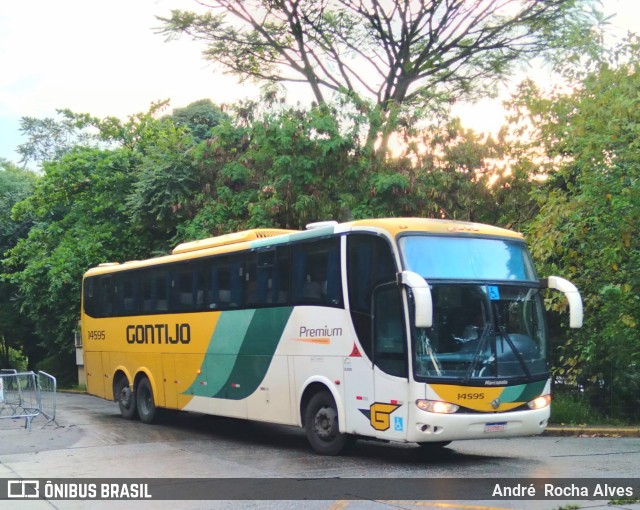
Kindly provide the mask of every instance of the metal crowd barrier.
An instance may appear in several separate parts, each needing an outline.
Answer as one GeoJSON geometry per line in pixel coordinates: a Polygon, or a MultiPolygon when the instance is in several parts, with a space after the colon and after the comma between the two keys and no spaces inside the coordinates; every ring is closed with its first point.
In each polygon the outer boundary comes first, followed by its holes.
{"type": "Polygon", "coordinates": [[[25,419],[25,427],[30,431],[33,419],[40,415],[44,416],[47,421],[43,427],[51,422],[55,422],[56,396],[56,378],[44,372],[20,372],[10,369],[2,369],[0,373],[0,419],[25,419]]]}
{"type": "Polygon", "coordinates": [[[47,420],[44,426],[51,422],[57,423],[55,422],[56,410],[56,395],[57,383],[56,378],[45,372],[39,371],[37,375],[37,379],[39,394],[39,406],[40,412],[47,420]]]}

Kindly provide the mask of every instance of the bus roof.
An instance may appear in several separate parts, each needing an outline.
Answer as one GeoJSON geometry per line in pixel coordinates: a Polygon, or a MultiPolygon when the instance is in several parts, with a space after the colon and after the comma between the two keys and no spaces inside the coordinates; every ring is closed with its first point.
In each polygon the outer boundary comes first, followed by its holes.
{"type": "Polygon", "coordinates": [[[254,229],[180,244],[168,255],[140,261],[130,261],[122,263],[103,263],[87,272],[85,276],[94,275],[185,260],[201,256],[228,253],[249,249],[270,246],[352,231],[386,231],[394,238],[400,234],[412,232],[434,233],[444,235],[454,235],[461,234],[485,236],[505,237],[522,240],[522,234],[509,230],[483,224],[450,220],[418,218],[383,218],[358,220],[340,224],[333,222],[322,222],[310,225],[308,230],[262,229],[254,229]]]}
{"type": "Polygon", "coordinates": [[[373,219],[357,220],[349,223],[353,229],[367,227],[380,228],[389,232],[393,237],[406,232],[419,232],[452,235],[463,233],[478,235],[515,238],[516,239],[523,239],[522,234],[511,230],[479,223],[468,222],[444,219],[414,218],[383,218],[381,219],[373,219]]]}

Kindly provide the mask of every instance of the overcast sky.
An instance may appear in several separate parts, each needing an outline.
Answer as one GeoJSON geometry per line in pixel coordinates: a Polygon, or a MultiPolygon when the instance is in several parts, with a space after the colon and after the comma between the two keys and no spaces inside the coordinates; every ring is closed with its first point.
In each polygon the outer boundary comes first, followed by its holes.
{"type": "MultiPolygon", "coordinates": [[[[154,16],[167,15],[172,8],[195,9],[198,5],[192,0],[0,0],[0,157],[18,163],[19,157],[15,150],[21,140],[18,131],[20,118],[24,116],[40,117],[55,116],[55,109],[64,108],[101,117],[113,115],[123,118],[131,114],[147,111],[151,102],[170,98],[172,108],[185,106],[196,99],[209,98],[218,104],[256,95],[256,87],[238,85],[235,79],[219,73],[200,56],[201,47],[186,37],[177,41],[167,42],[153,30],[161,25],[154,16]]],[[[640,0],[604,0],[605,12],[616,15],[613,24],[624,30],[640,32],[640,0]]],[[[485,119],[495,117],[495,105],[482,104],[461,111],[465,124],[481,131],[486,125],[485,119]]]]}

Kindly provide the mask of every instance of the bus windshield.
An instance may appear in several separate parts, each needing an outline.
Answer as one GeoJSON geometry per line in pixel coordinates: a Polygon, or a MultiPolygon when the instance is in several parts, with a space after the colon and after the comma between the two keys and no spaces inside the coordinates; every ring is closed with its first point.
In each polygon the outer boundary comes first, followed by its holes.
{"type": "Polygon", "coordinates": [[[433,284],[432,289],[434,308],[434,325],[430,328],[416,328],[413,337],[414,373],[417,380],[452,378],[463,381],[497,379],[540,379],[548,376],[544,314],[539,289],[526,286],[503,285],[433,284]]]}
{"type": "Polygon", "coordinates": [[[446,279],[482,281],[537,281],[533,265],[523,242],[505,239],[414,235],[400,237],[399,244],[406,269],[417,273],[430,282],[435,279],[446,279]]]}

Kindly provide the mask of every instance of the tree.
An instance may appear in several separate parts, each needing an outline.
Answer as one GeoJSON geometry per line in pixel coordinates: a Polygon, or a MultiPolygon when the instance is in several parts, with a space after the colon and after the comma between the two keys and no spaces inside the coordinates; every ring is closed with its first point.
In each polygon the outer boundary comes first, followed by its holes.
{"type": "Polygon", "coordinates": [[[59,159],[77,146],[106,148],[116,146],[122,146],[142,152],[144,149],[142,145],[145,141],[151,139],[150,133],[155,129],[158,113],[168,106],[168,100],[151,104],[148,112],[132,115],[124,122],[115,117],[98,118],[87,113],[77,113],[67,109],[56,109],[57,118],[44,118],[22,117],[20,124],[20,131],[28,140],[17,148],[24,163],[34,162],[40,165],[59,159]]]}
{"type": "Polygon", "coordinates": [[[218,125],[223,121],[227,119],[227,115],[209,99],[203,99],[194,102],[182,108],[175,108],[171,115],[167,116],[176,126],[183,127],[187,127],[196,141],[203,141],[209,137],[211,129],[218,125]]]}
{"type": "MultiPolygon", "coordinates": [[[[546,172],[547,178],[536,195],[541,211],[528,228],[533,254],[546,274],[560,273],[574,281],[582,293],[585,304],[585,328],[574,333],[560,350],[558,373],[566,380],[583,386],[589,394],[599,396],[599,405],[603,411],[635,419],[640,417],[640,287],[640,111],[637,107],[637,92],[640,88],[640,40],[634,37],[619,49],[611,52],[606,59],[593,63],[571,93],[546,97],[532,86],[525,87],[517,103],[523,115],[528,113],[536,132],[534,154],[546,172]]],[[[562,299],[550,298],[549,302],[554,310],[562,310],[566,305],[562,299]]]]}
{"type": "Polygon", "coordinates": [[[382,133],[382,149],[386,148],[388,138],[401,117],[444,102],[486,94],[512,71],[515,63],[556,50],[568,49],[582,51],[593,42],[590,28],[603,19],[588,0],[521,1],[491,0],[470,2],[465,0],[418,2],[414,1],[348,0],[214,0],[201,4],[210,9],[202,14],[172,9],[170,17],[159,18],[164,24],[162,32],[170,38],[185,34],[208,43],[203,56],[242,78],[271,83],[303,83],[309,86],[317,104],[325,104],[327,91],[349,97],[357,107],[370,114],[368,146],[372,147],[378,136],[382,133]]]}
{"type": "MultiPolygon", "coordinates": [[[[0,278],[0,367],[6,367],[17,368],[16,363],[22,356],[22,352],[30,359],[37,358],[37,339],[33,331],[33,326],[26,316],[17,309],[17,298],[18,290],[16,286],[0,278]]],[[[11,220],[10,212],[14,204],[29,196],[38,178],[34,173],[20,168],[8,161],[0,158],[0,216],[0,260],[4,258],[4,254],[17,243],[19,239],[27,235],[32,222],[26,221],[20,222],[11,220]]]]}
{"type": "Polygon", "coordinates": [[[90,118],[87,114],[79,116],[67,110],[57,110],[60,120],[53,118],[46,118],[40,119],[32,117],[23,117],[20,122],[20,133],[27,137],[27,141],[18,147],[18,152],[21,156],[21,162],[26,164],[31,162],[40,164],[57,159],[77,145],[85,145],[96,137],[83,129],[90,123],[90,118]]]}
{"type": "Polygon", "coordinates": [[[251,103],[238,105],[234,118],[222,123],[213,130],[212,137],[201,144],[197,154],[201,178],[200,192],[193,206],[197,211],[193,219],[184,222],[179,228],[179,239],[193,239],[255,227],[303,228],[307,223],[321,219],[349,219],[349,211],[368,172],[359,152],[357,137],[359,120],[351,118],[348,128],[342,127],[339,121],[339,112],[326,106],[315,107],[307,111],[291,107],[256,115],[256,106],[251,103]]]}
{"type": "Polygon", "coordinates": [[[111,150],[79,147],[70,151],[55,162],[44,163],[44,174],[35,187],[33,194],[13,207],[13,218],[18,222],[30,217],[34,222],[27,236],[19,240],[3,262],[5,277],[19,288],[21,311],[35,323],[37,332],[47,345],[47,351],[69,359],[73,351],[73,334],[79,318],[80,288],[83,272],[101,262],[136,258],[141,254],[149,254],[150,237],[133,225],[124,200],[132,185],[134,174],[130,169],[131,161],[125,149],[111,150]]]}

